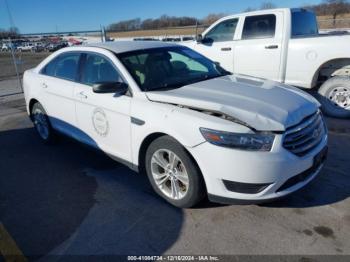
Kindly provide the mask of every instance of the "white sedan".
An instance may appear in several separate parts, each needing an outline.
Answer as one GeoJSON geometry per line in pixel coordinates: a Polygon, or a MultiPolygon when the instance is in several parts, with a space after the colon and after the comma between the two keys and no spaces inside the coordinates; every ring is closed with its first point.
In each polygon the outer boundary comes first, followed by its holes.
{"type": "Polygon", "coordinates": [[[180,207],[191,207],[207,196],[213,201],[223,203],[265,201],[285,196],[303,187],[320,172],[327,154],[327,132],[317,101],[307,94],[295,88],[271,81],[240,75],[232,75],[210,60],[187,47],[159,42],[113,42],[84,46],[64,48],[52,54],[35,68],[25,72],[23,80],[27,110],[40,137],[47,143],[53,141],[57,132],[65,134],[98,149],[135,170],[146,173],[155,191],[173,205],[180,207]]]}

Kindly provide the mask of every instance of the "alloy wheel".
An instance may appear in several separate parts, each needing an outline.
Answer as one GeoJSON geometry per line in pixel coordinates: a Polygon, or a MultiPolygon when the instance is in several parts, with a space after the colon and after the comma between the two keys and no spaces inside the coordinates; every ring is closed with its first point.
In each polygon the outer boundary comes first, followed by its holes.
{"type": "Polygon", "coordinates": [[[189,177],[185,167],[182,161],[175,153],[170,150],[166,149],[159,149],[152,155],[151,162],[151,169],[152,175],[156,185],[160,190],[164,194],[168,197],[172,199],[177,200],[184,198],[189,188],[189,177]]]}

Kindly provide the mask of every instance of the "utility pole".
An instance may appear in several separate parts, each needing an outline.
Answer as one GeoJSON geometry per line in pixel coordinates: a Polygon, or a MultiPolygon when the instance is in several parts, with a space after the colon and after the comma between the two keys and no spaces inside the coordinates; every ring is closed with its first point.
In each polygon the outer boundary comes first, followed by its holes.
{"type": "Polygon", "coordinates": [[[21,79],[19,73],[17,62],[17,60],[15,54],[14,46],[12,42],[11,37],[9,37],[9,40],[11,52],[12,57],[15,69],[18,82],[19,87],[21,91],[22,93],[23,91],[21,79]]]}
{"type": "MultiPolygon", "coordinates": [[[[21,91],[22,93],[23,91],[22,83],[21,81],[19,73],[18,68],[17,62],[15,54],[14,46],[12,42],[11,36],[10,35],[9,40],[10,46],[12,58],[14,65],[17,77],[19,87],[21,91]]],[[[7,0],[4,0],[7,10],[10,22],[12,28],[15,28],[15,26],[10,10],[7,0]]]]}
{"type": "Polygon", "coordinates": [[[100,28],[101,26],[101,42],[106,42],[106,36],[105,27],[101,25],[100,28]]]}

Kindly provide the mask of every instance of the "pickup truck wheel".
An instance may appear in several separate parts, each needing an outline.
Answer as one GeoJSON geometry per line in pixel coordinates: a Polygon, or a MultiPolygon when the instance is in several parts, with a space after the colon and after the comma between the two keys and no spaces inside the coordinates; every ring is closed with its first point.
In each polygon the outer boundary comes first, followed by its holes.
{"type": "Polygon", "coordinates": [[[333,117],[342,118],[350,118],[350,77],[343,77],[337,76],[329,79],[325,82],[323,84],[318,91],[320,98],[320,103],[321,101],[323,111],[328,115],[333,117]]]}
{"type": "Polygon", "coordinates": [[[31,116],[35,129],[37,132],[40,138],[47,144],[51,144],[55,139],[55,135],[50,123],[49,119],[44,109],[41,104],[37,102],[33,106],[31,112],[31,116]]]}
{"type": "Polygon", "coordinates": [[[153,141],[146,151],[145,164],[147,175],[152,186],[156,193],[173,205],[182,208],[188,208],[195,205],[205,197],[205,185],[201,174],[196,165],[184,147],[171,137],[167,136],[163,136],[153,141]]]}

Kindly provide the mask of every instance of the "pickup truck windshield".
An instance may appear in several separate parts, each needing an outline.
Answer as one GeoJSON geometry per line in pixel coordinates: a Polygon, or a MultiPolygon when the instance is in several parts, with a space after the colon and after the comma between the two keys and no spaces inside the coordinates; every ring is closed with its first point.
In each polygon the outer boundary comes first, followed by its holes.
{"type": "Polygon", "coordinates": [[[292,37],[293,37],[313,36],[318,35],[318,26],[316,17],[314,13],[309,11],[303,10],[297,11],[292,11],[292,37]]]}
{"type": "Polygon", "coordinates": [[[117,56],[143,91],[162,90],[160,89],[167,90],[173,88],[178,88],[190,84],[230,74],[217,64],[196,52],[188,48],[178,46],[180,47],[166,47],[141,50],[118,54],[117,56]]]}

